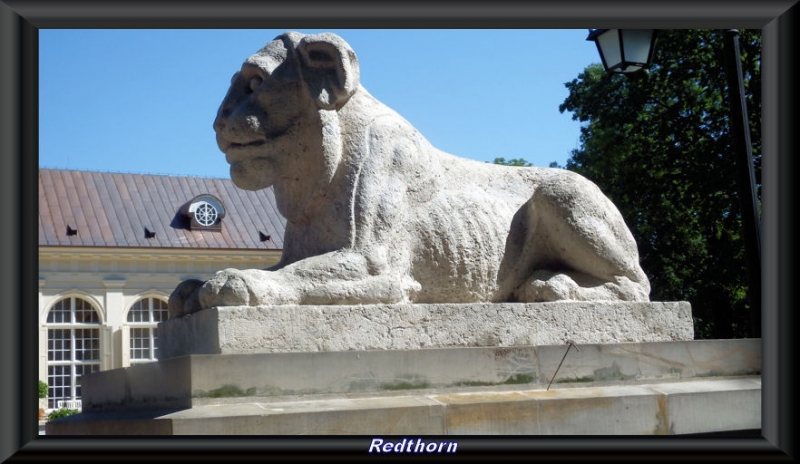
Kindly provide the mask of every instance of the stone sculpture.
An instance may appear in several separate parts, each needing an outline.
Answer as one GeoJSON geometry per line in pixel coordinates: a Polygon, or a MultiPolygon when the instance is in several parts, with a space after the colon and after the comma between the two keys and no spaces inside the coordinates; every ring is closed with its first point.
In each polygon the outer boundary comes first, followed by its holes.
{"type": "Polygon", "coordinates": [[[269,270],[224,270],[208,281],[187,280],[178,286],[169,299],[170,316],[174,317],[215,306],[310,304],[436,303],[580,300],[649,301],[650,284],[639,264],[637,246],[618,210],[594,183],[564,169],[506,167],[459,158],[436,149],[402,117],[372,96],[359,84],[360,67],[355,53],[343,39],[332,33],[308,35],[288,31],[248,58],[234,78],[214,122],[218,145],[230,165],[231,178],[238,187],[251,190],[273,187],[278,207],[287,220],[281,262],[269,270]]]}

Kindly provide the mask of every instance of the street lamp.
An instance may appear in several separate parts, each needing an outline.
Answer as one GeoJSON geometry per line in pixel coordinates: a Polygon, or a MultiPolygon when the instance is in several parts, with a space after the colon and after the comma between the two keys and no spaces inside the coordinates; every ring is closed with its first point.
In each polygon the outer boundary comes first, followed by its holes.
{"type": "MultiPolygon", "coordinates": [[[[761,273],[760,218],[756,190],[754,167],[741,65],[741,59],[738,38],[738,29],[725,29],[724,34],[725,70],[728,83],[732,140],[735,153],[738,172],[739,198],[742,215],[748,284],[754,337],[760,337],[761,327],[761,273]]],[[[632,29],[591,29],[587,40],[595,42],[607,72],[632,73],[648,68],[651,64],[655,46],[656,30],[632,29]]]]}
{"type": "Polygon", "coordinates": [[[596,43],[599,52],[604,66],[607,71],[623,73],[634,73],[647,68],[651,65],[653,53],[655,48],[656,31],[652,29],[592,29],[587,39],[596,43]]]}

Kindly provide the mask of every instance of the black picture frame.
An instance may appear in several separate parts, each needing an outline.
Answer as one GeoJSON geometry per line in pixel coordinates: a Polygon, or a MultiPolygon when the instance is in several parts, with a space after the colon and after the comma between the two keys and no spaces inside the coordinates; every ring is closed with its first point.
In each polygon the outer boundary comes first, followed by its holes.
{"type": "Polygon", "coordinates": [[[455,3],[436,0],[421,2],[278,2],[268,1],[182,2],[174,0],[152,1],[0,0],[0,199],[11,218],[1,228],[2,304],[0,339],[4,373],[0,386],[5,405],[0,443],[0,460],[112,460],[119,456],[134,461],[154,458],[205,461],[232,460],[264,460],[279,457],[366,458],[370,437],[129,437],[41,437],[36,435],[34,383],[38,366],[37,291],[38,254],[37,250],[38,88],[38,70],[38,30],[46,28],[457,28],[574,28],[622,27],[762,29],[763,129],[763,193],[762,436],[638,437],[458,437],[460,457],[605,460],[618,459],[680,458],[745,460],[786,459],[794,456],[794,301],[792,289],[794,229],[792,225],[793,158],[797,155],[795,140],[796,125],[795,70],[798,8],[794,0],[728,1],[699,0],[690,2],[657,0],[648,2],[556,0],[513,3],[509,2],[455,3]]]}

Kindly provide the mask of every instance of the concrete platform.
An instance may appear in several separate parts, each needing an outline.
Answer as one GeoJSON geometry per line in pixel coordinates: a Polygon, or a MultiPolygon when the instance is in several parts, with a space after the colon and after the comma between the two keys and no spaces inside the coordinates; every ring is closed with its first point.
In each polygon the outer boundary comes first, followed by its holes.
{"type": "Polygon", "coordinates": [[[83,378],[83,413],[47,424],[47,434],[127,434],[170,435],[323,434],[416,435],[439,434],[685,434],[759,429],[761,416],[760,339],[537,346],[450,348],[345,352],[275,353],[184,356],[129,368],[90,374],[83,378]]]}
{"type": "Polygon", "coordinates": [[[563,301],[546,303],[397,304],[349,305],[297,305],[246,307],[216,307],[159,323],[159,355],[162,359],[195,354],[224,354],[385,350],[407,350],[454,347],[495,347],[560,345],[570,340],[579,344],[690,340],[694,338],[691,305],[687,302],[586,302],[563,301]]]}

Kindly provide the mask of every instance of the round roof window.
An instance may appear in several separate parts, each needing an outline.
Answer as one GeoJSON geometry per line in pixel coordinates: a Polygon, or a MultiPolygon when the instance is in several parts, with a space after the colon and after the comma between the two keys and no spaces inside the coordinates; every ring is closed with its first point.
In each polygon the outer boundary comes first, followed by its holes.
{"type": "Polygon", "coordinates": [[[203,201],[198,204],[195,210],[195,218],[200,225],[207,227],[213,225],[216,221],[218,217],[218,212],[214,206],[207,202],[203,201]]]}

